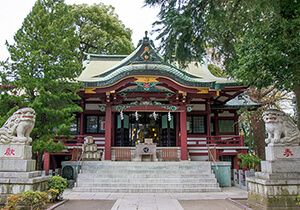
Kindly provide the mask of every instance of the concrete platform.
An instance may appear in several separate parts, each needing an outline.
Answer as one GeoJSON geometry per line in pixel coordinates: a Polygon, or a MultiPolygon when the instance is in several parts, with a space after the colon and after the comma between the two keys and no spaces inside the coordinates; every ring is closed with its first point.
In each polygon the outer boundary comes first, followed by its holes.
{"type": "MultiPolygon", "coordinates": [[[[207,209],[215,210],[220,209],[220,205],[222,202],[226,208],[234,210],[240,209],[225,199],[229,198],[236,199],[247,199],[247,191],[238,188],[232,187],[222,188],[221,192],[188,193],[142,193],[144,194],[136,193],[99,193],[83,192],[85,193],[70,191],[72,190],[66,190],[63,195],[64,199],[68,199],[74,201],[85,200],[86,206],[85,210],[89,210],[88,205],[94,206],[94,203],[100,201],[115,201],[111,209],[112,210],[181,210],[194,210],[196,206],[198,206],[199,202],[203,204],[207,209]]],[[[69,204],[67,208],[56,208],[59,210],[67,210],[65,209],[75,210],[77,209],[75,203],[72,208],[69,204]]]]}
{"type": "Polygon", "coordinates": [[[144,197],[148,197],[152,195],[156,197],[165,198],[171,198],[179,200],[192,200],[215,199],[224,199],[228,198],[237,199],[247,199],[248,192],[239,188],[233,187],[227,187],[225,188],[221,188],[221,192],[214,192],[192,193],[142,193],[144,194],[136,193],[110,193],[88,192],[75,192],[69,189],[64,191],[63,197],[64,199],[75,200],[116,200],[121,198],[132,197],[138,197],[142,198],[144,197]]]}

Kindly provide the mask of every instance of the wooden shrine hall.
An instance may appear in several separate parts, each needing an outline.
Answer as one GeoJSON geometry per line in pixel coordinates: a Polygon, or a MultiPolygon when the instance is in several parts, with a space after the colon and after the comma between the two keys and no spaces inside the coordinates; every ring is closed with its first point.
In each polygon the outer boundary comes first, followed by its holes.
{"type": "Polygon", "coordinates": [[[81,145],[86,136],[93,136],[98,148],[104,151],[103,160],[133,160],[138,145],[155,145],[157,161],[178,160],[205,160],[209,159],[231,161],[233,168],[237,168],[237,153],[246,153],[247,149],[244,145],[243,136],[239,135],[238,120],[238,114],[239,104],[228,103],[238,98],[247,88],[230,79],[217,77],[210,72],[205,64],[191,63],[183,69],[174,64],[166,63],[156,50],[154,44],[146,35],[139,43],[136,49],[129,55],[102,55],[88,54],[84,64],[84,69],[78,79],[85,87],[78,93],[81,98],[81,104],[83,112],[77,114],[76,122],[72,128],[74,139],[65,139],[64,142],[68,149],[68,153],[74,161],[79,158],[81,145]]]}

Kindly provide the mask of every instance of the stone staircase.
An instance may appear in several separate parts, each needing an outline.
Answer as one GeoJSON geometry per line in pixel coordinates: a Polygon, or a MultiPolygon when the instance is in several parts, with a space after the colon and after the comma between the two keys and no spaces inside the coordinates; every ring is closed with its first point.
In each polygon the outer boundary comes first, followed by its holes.
{"type": "Polygon", "coordinates": [[[216,180],[215,176],[212,172],[210,162],[161,162],[122,162],[100,161],[87,161],[82,164],[82,168],[81,172],[78,176],[76,185],[72,190],[76,192],[98,192],[121,193],[186,193],[220,191],[220,187],[216,180]]]}

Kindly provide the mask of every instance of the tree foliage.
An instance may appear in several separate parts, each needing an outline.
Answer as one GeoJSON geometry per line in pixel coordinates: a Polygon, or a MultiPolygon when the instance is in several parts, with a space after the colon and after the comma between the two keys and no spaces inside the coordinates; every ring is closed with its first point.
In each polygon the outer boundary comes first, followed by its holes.
{"type": "Polygon", "coordinates": [[[131,38],[131,30],[125,27],[114,12],[114,7],[101,4],[87,5],[88,4],[74,5],[70,6],[72,14],[75,17],[76,31],[80,39],[80,43],[79,47],[81,54],[81,58],[83,58],[83,53],[110,54],[129,54],[133,49],[131,38]]]}
{"type": "Polygon", "coordinates": [[[14,110],[19,107],[28,106],[33,108],[36,112],[36,123],[32,135],[33,139],[39,142],[53,139],[54,135],[67,133],[73,120],[73,113],[82,110],[75,102],[78,98],[75,92],[79,89],[79,84],[75,82],[75,77],[81,72],[81,63],[78,59],[79,51],[78,52],[79,39],[75,32],[74,20],[72,15],[62,0],[38,0],[33,7],[32,10],[24,20],[22,27],[18,30],[14,37],[15,43],[11,45],[7,44],[11,59],[5,66],[8,71],[8,76],[11,81],[11,85],[14,87],[13,92],[7,92],[0,97],[7,100],[1,104],[3,110],[9,110],[9,107],[3,107],[8,101],[10,108],[14,110]]]}
{"type": "Polygon", "coordinates": [[[289,95],[287,91],[280,91],[273,86],[269,86],[268,88],[254,88],[252,87],[247,90],[247,95],[250,96],[251,100],[255,102],[260,105],[260,106],[252,110],[245,108],[240,110],[240,114],[239,121],[240,127],[243,131],[245,140],[245,144],[249,147],[249,151],[253,152],[256,155],[263,160],[265,159],[265,128],[264,123],[262,117],[261,117],[264,111],[271,107],[275,107],[280,110],[280,104],[289,102],[289,95]]]}
{"type": "Polygon", "coordinates": [[[10,60],[3,62],[2,66],[1,77],[2,85],[8,85],[14,89],[1,89],[0,100],[0,121],[2,125],[10,115],[20,107],[29,106],[36,110],[36,124],[32,134],[34,141],[33,148],[38,154],[38,159],[41,159],[43,151],[53,152],[63,149],[62,144],[55,144],[53,140],[56,135],[67,135],[74,120],[73,114],[82,110],[76,103],[79,98],[75,93],[79,90],[80,84],[74,79],[80,74],[82,67],[82,61],[84,53],[121,54],[126,54],[132,51],[133,46],[131,40],[131,31],[124,26],[118,19],[112,7],[99,4],[90,6],[88,5],[66,5],[63,0],[37,0],[31,11],[24,20],[22,26],[17,32],[14,37],[14,44],[7,44],[10,55],[10,60]]]}
{"type": "Polygon", "coordinates": [[[159,5],[161,8],[159,15],[161,20],[155,23],[157,27],[156,31],[160,33],[157,39],[161,39],[165,56],[168,59],[175,55],[176,59],[183,65],[192,60],[201,60],[205,54],[205,49],[210,48],[214,48],[214,54],[223,60],[227,71],[235,78],[242,81],[247,85],[252,85],[260,88],[275,84],[278,89],[294,90],[297,98],[298,110],[300,110],[300,73],[299,69],[300,43],[300,1],[278,0],[256,0],[252,1],[242,0],[232,0],[228,1],[218,0],[146,0],[147,5],[159,5]]]}

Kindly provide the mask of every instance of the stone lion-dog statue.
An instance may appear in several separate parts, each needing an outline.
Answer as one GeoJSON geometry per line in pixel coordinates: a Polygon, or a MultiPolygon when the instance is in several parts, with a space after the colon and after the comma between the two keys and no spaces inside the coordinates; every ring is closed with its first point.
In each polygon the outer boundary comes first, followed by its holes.
{"type": "Polygon", "coordinates": [[[30,134],[34,126],[35,122],[35,111],[31,108],[25,107],[27,108],[22,108],[16,111],[5,123],[0,129],[0,143],[5,144],[13,143],[22,144],[30,144],[32,141],[31,137],[30,139],[30,134]]]}
{"type": "Polygon", "coordinates": [[[274,144],[293,145],[300,145],[300,134],[299,130],[297,126],[292,120],[292,119],[283,112],[275,109],[269,109],[263,113],[263,119],[265,123],[265,127],[268,135],[266,140],[264,141],[268,144],[274,144]]]}

